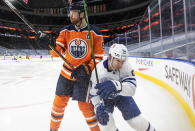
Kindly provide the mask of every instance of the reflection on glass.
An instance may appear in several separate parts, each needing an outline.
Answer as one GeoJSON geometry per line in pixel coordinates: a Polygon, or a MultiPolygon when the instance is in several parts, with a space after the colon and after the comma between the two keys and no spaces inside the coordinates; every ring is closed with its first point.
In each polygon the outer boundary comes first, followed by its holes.
{"type": "Polygon", "coordinates": [[[172,35],[172,31],[171,18],[171,9],[170,0],[162,0],[161,5],[162,24],[162,36],[165,37],[170,36],[172,35]]]}
{"type": "Polygon", "coordinates": [[[150,12],[151,16],[151,35],[152,41],[155,41],[160,39],[160,16],[159,9],[158,0],[155,6],[154,4],[154,7],[151,7],[151,14],[150,12]]]}
{"type": "Polygon", "coordinates": [[[186,60],[195,61],[195,41],[195,27],[195,0],[185,0],[186,8],[187,29],[187,33],[185,35],[184,6],[183,0],[160,0],[161,2],[160,8],[161,13],[161,24],[160,20],[159,5],[158,0],[153,0],[149,7],[151,12],[146,11],[139,23],[139,25],[136,25],[128,30],[127,32],[119,35],[111,42],[119,42],[123,44],[128,46],[129,52],[131,55],[142,56],[149,56],[169,58],[185,59],[186,60]],[[162,42],[161,38],[160,23],[162,26],[162,42]],[[173,11],[173,20],[172,22],[171,15],[171,11],[173,11]],[[150,27],[151,29],[151,44],[150,41],[150,27]],[[170,8],[172,3],[173,9],[170,8]],[[149,13],[150,15],[150,23],[149,20],[149,13]],[[172,30],[174,31],[173,36],[172,34],[172,30]],[[173,26],[171,25],[173,21],[173,26]]]}
{"type": "Polygon", "coordinates": [[[173,25],[174,30],[174,34],[184,33],[185,32],[184,19],[184,11],[183,4],[183,0],[172,0],[173,8],[173,12],[174,26],[173,25]]]}
{"type": "Polygon", "coordinates": [[[147,10],[140,24],[140,40],[141,42],[145,41],[149,41],[150,37],[149,36],[149,23],[148,12],[147,10]]]}
{"type": "Polygon", "coordinates": [[[136,27],[133,27],[130,31],[126,33],[127,41],[129,45],[132,44],[138,43],[139,41],[139,37],[138,32],[139,34],[138,30],[138,26],[134,26],[136,27]]]}

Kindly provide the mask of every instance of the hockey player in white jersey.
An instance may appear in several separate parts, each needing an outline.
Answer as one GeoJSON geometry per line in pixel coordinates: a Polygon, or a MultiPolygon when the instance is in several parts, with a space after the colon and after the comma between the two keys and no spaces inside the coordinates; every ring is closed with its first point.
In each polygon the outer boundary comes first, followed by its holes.
{"type": "Polygon", "coordinates": [[[99,83],[98,84],[96,78],[95,74],[95,70],[93,70],[91,77],[92,86],[90,92],[90,94],[91,100],[95,108],[96,117],[97,117],[100,127],[102,131],[118,131],[118,130],[115,124],[113,116],[114,107],[117,107],[121,112],[124,119],[128,124],[130,126],[136,130],[137,131],[153,131],[155,130],[148,121],[141,116],[141,113],[133,98],[131,97],[135,94],[136,88],[136,79],[133,70],[127,60],[128,58],[128,53],[127,49],[124,45],[120,44],[114,44],[110,47],[109,51],[109,55],[108,58],[104,60],[97,64],[97,70],[99,79],[99,83]]]}

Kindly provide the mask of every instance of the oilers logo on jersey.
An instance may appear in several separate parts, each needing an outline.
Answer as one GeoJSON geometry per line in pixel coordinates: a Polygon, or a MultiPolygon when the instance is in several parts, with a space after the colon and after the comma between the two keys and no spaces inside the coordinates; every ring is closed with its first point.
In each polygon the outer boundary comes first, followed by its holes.
{"type": "Polygon", "coordinates": [[[82,58],[86,56],[84,55],[86,55],[88,50],[86,49],[88,49],[87,42],[82,39],[78,38],[74,39],[70,42],[69,47],[69,53],[75,58],[82,58]]]}

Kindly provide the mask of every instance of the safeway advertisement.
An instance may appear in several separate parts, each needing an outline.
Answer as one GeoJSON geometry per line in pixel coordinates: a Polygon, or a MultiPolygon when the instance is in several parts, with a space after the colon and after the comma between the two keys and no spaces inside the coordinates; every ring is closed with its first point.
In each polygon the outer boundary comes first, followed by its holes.
{"type": "Polygon", "coordinates": [[[192,110],[195,115],[195,64],[191,62],[182,61],[178,60],[167,59],[149,58],[143,58],[129,57],[129,62],[135,70],[147,75],[158,79],[169,85],[180,94],[181,97],[188,103],[192,110]]]}

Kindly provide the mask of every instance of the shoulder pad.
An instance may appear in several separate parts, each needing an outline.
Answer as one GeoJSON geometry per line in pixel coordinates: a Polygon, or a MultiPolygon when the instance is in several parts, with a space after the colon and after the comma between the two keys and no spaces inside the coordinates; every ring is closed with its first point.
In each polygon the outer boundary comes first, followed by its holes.
{"type": "Polygon", "coordinates": [[[68,30],[75,30],[75,29],[74,25],[66,25],[59,31],[68,30]]]}
{"type": "Polygon", "coordinates": [[[102,33],[99,29],[99,28],[93,25],[91,25],[91,30],[92,30],[98,35],[102,35],[102,33]]]}

